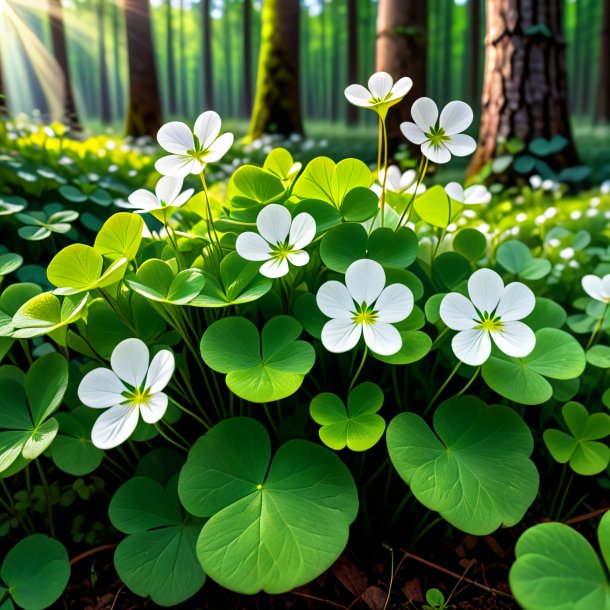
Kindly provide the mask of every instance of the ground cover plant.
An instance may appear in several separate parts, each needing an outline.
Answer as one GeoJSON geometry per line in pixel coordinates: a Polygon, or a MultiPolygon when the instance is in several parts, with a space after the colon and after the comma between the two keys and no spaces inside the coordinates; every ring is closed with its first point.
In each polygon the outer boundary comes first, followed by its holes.
{"type": "Polygon", "coordinates": [[[606,185],[580,194],[566,175],[522,177],[512,188],[500,184],[509,167],[487,167],[473,184],[432,184],[428,169],[474,153],[477,142],[464,133],[474,118],[469,105],[456,100],[439,109],[429,97],[416,99],[400,131],[422,152],[414,169],[402,171],[387,158],[387,112],[408,94],[413,82],[380,72],[344,91],[347,101],[377,115],[376,166],[355,158],[296,160],[297,150],[274,147],[257,163],[246,162],[215,111],[206,110],[191,123],[169,121],[156,136],[162,155],[149,141],[117,143],[105,137],[79,142],[64,137],[60,126],[32,130],[9,121],[1,124],[0,263],[0,482],[3,491],[0,530],[7,548],[0,570],[0,607],[34,609],[60,605],[75,569],[108,552],[122,585],[135,606],[221,607],[233,592],[271,607],[291,590],[304,607],[451,608],[460,582],[475,583],[487,596],[478,607],[567,608],[610,608],[610,518],[608,514],[610,318],[609,190],[606,185]],[[448,588],[393,586],[394,578],[433,532],[444,538],[493,541],[501,563],[510,565],[507,587],[492,586],[468,564],[448,588]],[[369,582],[354,566],[360,553],[369,550],[385,562],[377,582],[369,582]],[[331,573],[343,588],[334,601],[317,594],[331,573]],[[515,551],[499,552],[497,536],[515,551]]]}

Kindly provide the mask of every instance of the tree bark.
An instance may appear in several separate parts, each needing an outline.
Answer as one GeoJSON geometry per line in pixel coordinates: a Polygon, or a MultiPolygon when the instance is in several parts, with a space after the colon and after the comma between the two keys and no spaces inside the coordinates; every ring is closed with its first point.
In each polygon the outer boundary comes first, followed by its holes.
{"type": "Polygon", "coordinates": [[[387,118],[388,150],[390,158],[395,154],[399,144],[407,142],[400,132],[400,122],[411,121],[410,108],[412,102],[426,94],[427,48],[427,0],[379,0],[378,7],[376,43],[376,70],[388,72],[395,81],[404,76],[410,76],[413,81],[413,88],[407,97],[411,102],[402,101],[389,110],[387,118]]]}
{"type": "Polygon", "coordinates": [[[469,9],[468,13],[469,17],[469,63],[464,67],[469,73],[469,87],[468,92],[469,102],[473,109],[477,108],[481,99],[480,82],[481,63],[480,59],[481,39],[481,29],[480,25],[481,19],[481,0],[469,0],[469,9]]]}
{"type": "MultiPolygon", "coordinates": [[[[358,8],[357,4],[358,0],[347,0],[347,84],[359,83],[358,27],[358,8]]],[[[347,103],[347,124],[351,126],[357,125],[360,117],[360,109],[352,104],[347,103]]]]}
{"type": "Polygon", "coordinates": [[[127,45],[129,72],[129,99],[128,104],[126,134],[137,137],[147,135],[154,136],[162,124],[162,115],[157,73],[155,65],[150,19],[150,8],[148,0],[124,0],[126,19],[127,45]]]}
{"type": "Polygon", "coordinates": [[[469,169],[471,176],[496,156],[498,138],[517,137],[527,143],[538,137],[550,138],[554,135],[561,135],[568,139],[568,145],[554,157],[547,157],[544,161],[557,168],[578,164],[578,155],[573,141],[569,119],[567,77],[565,63],[565,41],[562,29],[562,0],[487,0],[486,60],[482,98],[482,112],[478,147],[469,169]],[[538,29],[543,24],[549,29],[546,33],[538,29]]]}
{"type": "Polygon", "coordinates": [[[174,55],[174,37],[171,0],[166,0],[165,8],[166,12],[166,54],[167,88],[167,110],[169,114],[173,116],[177,113],[177,94],[175,68],[174,55]]]}
{"type": "Polygon", "coordinates": [[[70,75],[63,17],[63,12],[61,0],[49,0],[49,15],[52,47],[55,58],[59,65],[64,75],[64,112],[66,120],[73,130],[77,131],[81,130],[76,107],[70,75]]]}
{"type": "Polygon", "coordinates": [[[99,68],[100,90],[100,97],[101,111],[100,116],[103,124],[108,124],[111,120],[111,105],[109,87],[109,81],[106,56],[105,23],[105,9],[104,4],[105,0],[98,0],[97,7],[98,35],[98,54],[99,68]]]}
{"type": "Polygon", "coordinates": [[[300,13],[299,0],[264,0],[262,8],[262,29],[257,82],[256,97],[248,137],[251,141],[266,133],[279,133],[287,136],[293,133],[303,134],[300,99],[299,40],[299,21],[300,13]]]}
{"type": "Polygon", "coordinates": [[[599,67],[600,67],[598,87],[598,95],[595,116],[596,122],[610,122],[610,0],[604,0],[601,31],[600,58],[599,67]]]}
{"type": "Polygon", "coordinates": [[[204,75],[203,73],[204,96],[204,103],[206,111],[214,108],[213,73],[212,48],[212,34],[210,10],[210,0],[202,0],[201,4],[202,8],[202,30],[203,42],[202,40],[204,75]]]}
{"type": "Polygon", "coordinates": [[[243,96],[244,110],[243,115],[249,118],[252,108],[252,54],[253,50],[252,39],[252,0],[243,0],[243,36],[244,54],[243,65],[244,69],[243,76],[244,77],[243,88],[244,93],[243,96]]]}

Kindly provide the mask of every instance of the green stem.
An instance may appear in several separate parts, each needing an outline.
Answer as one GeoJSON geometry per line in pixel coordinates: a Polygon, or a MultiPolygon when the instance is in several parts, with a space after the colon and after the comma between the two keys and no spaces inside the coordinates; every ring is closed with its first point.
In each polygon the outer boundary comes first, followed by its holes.
{"type": "Polygon", "coordinates": [[[463,362],[459,361],[458,362],[447,378],[434,395],[430,401],[424,412],[427,413],[444,390],[457,372],[463,362]]]}
{"type": "Polygon", "coordinates": [[[377,174],[379,174],[381,168],[382,146],[383,139],[382,132],[382,119],[379,115],[378,122],[378,145],[377,168],[377,174]]]}
{"type": "Polygon", "coordinates": [[[385,120],[381,121],[383,137],[384,161],[384,176],[382,186],[382,190],[380,203],[381,211],[381,226],[384,227],[385,211],[386,188],[387,180],[387,173],[388,153],[387,130],[385,120]]]}
{"type": "Polygon", "coordinates": [[[49,530],[52,538],[55,538],[55,532],[53,514],[52,501],[50,489],[45,475],[39,460],[35,459],[35,463],[40,477],[45,494],[46,498],[49,523],[49,530]]]}
{"type": "Polygon", "coordinates": [[[401,227],[402,223],[406,216],[406,221],[408,222],[410,215],[411,208],[417,194],[419,188],[427,171],[428,165],[428,158],[423,155],[420,163],[420,167],[419,174],[415,189],[412,195],[410,200],[402,214],[398,222],[397,226],[395,230],[396,231],[401,227]],[[409,215],[407,216],[408,211],[409,215]]]}
{"type": "Polygon", "coordinates": [[[447,229],[451,221],[451,200],[449,196],[447,196],[448,208],[448,214],[447,227],[443,228],[433,253],[431,261],[431,267],[440,247],[447,233],[447,229]]]}
{"type": "Polygon", "coordinates": [[[555,520],[559,521],[571,486],[574,477],[574,473],[572,472],[562,495],[556,514],[555,520]]]}
{"type": "Polygon", "coordinates": [[[609,306],[610,306],[610,302],[605,306],[602,314],[599,319],[585,348],[585,351],[589,349],[593,343],[595,338],[601,329],[609,306]]]}
{"type": "Polygon", "coordinates": [[[472,377],[471,378],[465,385],[456,395],[456,396],[460,396],[466,392],[466,391],[471,385],[474,382],[478,375],[481,370],[481,366],[480,366],[478,367],[477,367],[472,377]]]}
{"type": "Polygon", "coordinates": [[[207,218],[208,226],[208,232],[211,239],[213,234],[216,241],[216,245],[218,249],[221,258],[224,256],[222,247],[217,233],[213,221],[212,214],[207,188],[203,170],[199,175],[201,180],[205,198],[206,200],[206,208],[208,219],[207,218]]]}
{"type": "Polygon", "coordinates": [[[188,409],[177,402],[174,398],[170,398],[171,402],[178,408],[185,413],[191,416],[207,429],[209,429],[210,425],[197,415],[188,409]]]}
{"type": "Polygon", "coordinates": [[[368,346],[365,345],[365,347],[361,361],[352,379],[348,389],[348,395],[350,394],[361,372],[368,354],[368,346]]]}
{"type": "Polygon", "coordinates": [[[182,445],[171,438],[162,430],[161,425],[160,427],[158,423],[155,423],[154,425],[159,434],[166,440],[175,446],[184,451],[188,453],[188,448],[182,445]]]}
{"type": "Polygon", "coordinates": [[[267,403],[263,403],[263,407],[267,418],[271,426],[276,437],[279,438],[279,431],[272,417],[267,403]]]}

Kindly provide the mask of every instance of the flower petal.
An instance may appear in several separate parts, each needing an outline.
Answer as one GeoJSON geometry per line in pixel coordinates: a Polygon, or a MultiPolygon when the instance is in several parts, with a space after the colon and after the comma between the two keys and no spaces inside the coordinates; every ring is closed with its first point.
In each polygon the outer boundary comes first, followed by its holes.
{"type": "Polygon", "coordinates": [[[468,128],[472,122],[473,118],[473,112],[469,105],[461,101],[451,101],[443,109],[440,116],[439,125],[444,130],[447,135],[453,135],[462,132],[468,128]]]}
{"type": "Polygon", "coordinates": [[[238,254],[244,259],[252,261],[264,261],[269,260],[272,256],[269,245],[259,234],[252,232],[246,232],[240,234],[237,238],[235,246],[238,254]]]}
{"type": "Polygon", "coordinates": [[[214,141],[220,132],[221,126],[221,117],[214,111],[206,111],[199,115],[195,123],[193,130],[199,141],[200,147],[205,151],[214,141]]]}
{"type": "Polygon", "coordinates": [[[149,366],[144,387],[152,394],[160,392],[167,386],[173,374],[175,367],[175,361],[174,356],[170,350],[160,350],[153,358],[149,366]]]}
{"type": "Polygon", "coordinates": [[[382,100],[386,98],[392,89],[393,84],[393,80],[390,74],[382,71],[374,74],[368,79],[368,88],[371,93],[373,98],[380,100],[382,100]]]}
{"type": "Polygon", "coordinates": [[[287,258],[290,263],[296,266],[305,266],[309,262],[310,258],[308,253],[303,250],[298,250],[300,251],[295,251],[289,254],[287,258]]]}
{"type": "Polygon", "coordinates": [[[529,315],[534,309],[536,302],[535,296],[531,289],[522,283],[518,282],[512,282],[505,287],[495,313],[503,322],[519,320],[529,315]]]}
{"type": "Polygon", "coordinates": [[[477,309],[482,313],[486,312],[490,314],[494,312],[499,302],[504,290],[504,284],[499,274],[492,270],[488,269],[479,269],[471,275],[468,281],[468,291],[472,302],[477,309]]]}
{"type": "Polygon", "coordinates": [[[582,279],[582,285],[583,289],[590,297],[599,301],[604,302],[607,297],[603,287],[603,283],[601,278],[597,276],[589,274],[591,275],[585,275],[582,279]]]}
{"type": "Polygon", "coordinates": [[[444,144],[453,155],[461,157],[472,154],[476,149],[477,145],[475,140],[470,135],[463,134],[452,135],[450,140],[445,141],[444,144]]]}
{"type": "Polygon", "coordinates": [[[161,206],[156,196],[151,192],[144,189],[138,189],[127,198],[129,202],[134,208],[147,211],[157,209],[161,206]]]}
{"type": "Polygon", "coordinates": [[[463,204],[465,200],[465,192],[461,184],[457,182],[449,182],[445,187],[445,191],[448,196],[452,199],[463,204]]]}
{"type": "Polygon", "coordinates": [[[292,221],[289,234],[289,244],[293,246],[295,249],[299,250],[311,243],[315,236],[316,230],[316,224],[314,218],[309,214],[304,212],[297,215],[292,221]]]}
{"type": "Polygon", "coordinates": [[[396,283],[390,285],[383,289],[374,305],[374,309],[378,312],[378,322],[393,323],[399,322],[407,318],[413,309],[414,299],[411,290],[403,284],[396,283]]]}
{"type": "Polygon", "coordinates": [[[478,204],[486,204],[490,202],[492,198],[492,196],[488,189],[483,185],[474,185],[467,188],[464,193],[464,203],[469,205],[478,204]]]}
{"type": "Polygon", "coordinates": [[[256,222],[260,235],[272,245],[283,244],[288,236],[291,226],[292,219],[289,210],[280,204],[267,204],[258,215],[256,222]]]}
{"type": "Polygon", "coordinates": [[[366,88],[361,85],[357,84],[352,84],[345,89],[344,94],[348,101],[354,105],[361,107],[371,107],[371,94],[366,88]]]}
{"type": "Polygon", "coordinates": [[[189,174],[197,161],[195,159],[189,156],[179,155],[167,155],[157,160],[155,164],[155,169],[163,175],[183,178],[189,174]]]}
{"type": "Polygon", "coordinates": [[[392,86],[391,91],[393,99],[403,98],[411,89],[413,85],[412,79],[408,77],[402,77],[392,86]]]}
{"type": "Polygon", "coordinates": [[[281,277],[285,275],[289,272],[289,266],[288,261],[284,258],[273,258],[262,264],[260,268],[260,273],[265,276],[269,278],[276,278],[281,277]]]}
{"type": "Polygon", "coordinates": [[[451,154],[447,147],[443,143],[437,146],[433,146],[430,141],[428,141],[421,145],[421,150],[424,155],[433,162],[439,164],[447,163],[451,158],[451,154]]]}
{"type": "Polygon", "coordinates": [[[179,155],[184,155],[190,150],[194,150],[194,140],[192,131],[186,124],[177,121],[173,121],[162,126],[158,132],[157,137],[158,142],[161,147],[168,152],[179,155]]]}
{"type": "Polygon", "coordinates": [[[362,326],[356,324],[350,319],[332,319],[324,325],[321,335],[322,343],[327,350],[334,353],[342,353],[351,350],[357,345],[362,333],[362,326]]]}
{"type": "Polygon", "coordinates": [[[335,280],[325,282],[319,289],[316,296],[316,300],[318,307],[323,314],[331,318],[352,319],[355,308],[353,300],[346,286],[335,280]]]}
{"type": "Polygon", "coordinates": [[[427,137],[422,129],[414,123],[410,122],[402,122],[400,126],[401,131],[406,139],[413,143],[413,144],[420,145],[427,141],[427,137]]]}
{"type": "Polygon", "coordinates": [[[524,323],[517,321],[510,321],[505,323],[501,331],[496,331],[491,333],[492,338],[499,349],[510,357],[524,357],[531,353],[535,346],[536,340],[534,332],[524,323]]]}
{"type": "Polygon", "coordinates": [[[380,355],[388,356],[396,353],[402,348],[402,338],[398,330],[390,324],[383,322],[377,322],[374,324],[363,324],[363,333],[366,344],[372,351],[380,355]]]}
{"type": "Polygon", "coordinates": [[[427,97],[421,97],[412,104],[411,113],[412,117],[415,123],[420,129],[426,133],[430,131],[430,128],[435,126],[438,118],[438,109],[436,103],[431,99],[427,97]]]}
{"type": "Polygon", "coordinates": [[[188,189],[176,197],[171,203],[171,207],[177,208],[187,203],[194,193],[194,189],[188,189]]]}
{"type": "Polygon", "coordinates": [[[454,330],[460,331],[474,328],[479,322],[479,317],[471,301],[461,294],[453,292],[446,295],[441,302],[439,314],[445,325],[454,330]]]}
{"type": "Polygon", "coordinates": [[[375,302],[383,290],[385,283],[385,273],[382,266],[378,262],[368,259],[361,259],[351,264],[348,268],[345,275],[346,286],[354,301],[360,305],[364,303],[371,305],[375,302]]]}
{"type": "Polygon", "coordinates": [[[216,139],[209,147],[207,152],[203,158],[206,163],[216,162],[224,156],[232,146],[234,139],[234,135],[231,133],[225,133],[216,139]]]}
{"type": "Polygon", "coordinates": [[[602,287],[603,293],[607,300],[610,296],[610,274],[606,274],[602,279],[602,287]]]}
{"type": "Polygon", "coordinates": [[[414,185],[417,175],[417,171],[413,169],[405,171],[402,175],[400,179],[399,186],[399,191],[405,191],[413,185],[414,185]]]}
{"type": "Polygon", "coordinates": [[[180,192],[183,182],[183,178],[171,176],[162,176],[157,183],[155,190],[158,200],[166,203],[166,205],[173,201],[180,192]]]}
{"type": "Polygon", "coordinates": [[[128,390],[114,372],[106,368],[96,368],[85,375],[81,381],[78,388],[78,395],[79,399],[84,405],[94,408],[105,408],[114,406],[119,404],[125,400],[122,393],[128,390]]]}
{"type": "Polygon", "coordinates": [[[393,165],[388,168],[386,173],[383,168],[379,171],[378,178],[379,183],[383,186],[384,178],[386,183],[386,189],[390,191],[397,192],[400,190],[400,185],[401,175],[400,170],[397,165],[393,165]]]}
{"type": "Polygon", "coordinates": [[[146,376],[149,364],[149,351],[147,345],[139,339],[135,338],[132,338],[121,341],[114,349],[111,356],[111,366],[113,370],[120,379],[135,387],[140,387],[146,376]]]}
{"type": "Polygon", "coordinates": [[[140,406],[140,412],[143,420],[149,424],[153,424],[159,421],[164,415],[168,405],[168,397],[164,392],[159,392],[150,397],[148,401],[140,406]]]}
{"type": "Polygon", "coordinates": [[[491,351],[491,341],[489,337],[489,333],[481,329],[467,329],[459,332],[453,337],[452,344],[452,348],[457,358],[466,364],[473,366],[478,366],[484,363],[489,358],[491,351]]]}
{"type": "Polygon", "coordinates": [[[119,445],[129,438],[137,426],[138,420],[138,408],[130,404],[114,406],[102,413],[93,426],[91,433],[91,438],[94,445],[100,449],[110,449],[119,445]]]}

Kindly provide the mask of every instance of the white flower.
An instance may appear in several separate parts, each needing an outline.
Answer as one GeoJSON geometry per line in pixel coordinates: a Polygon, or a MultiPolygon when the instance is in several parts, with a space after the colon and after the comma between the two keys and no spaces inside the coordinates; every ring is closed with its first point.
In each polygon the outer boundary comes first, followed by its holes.
{"type": "Polygon", "coordinates": [[[492,196],[488,189],[483,185],[474,185],[469,187],[464,190],[462,186],[457,182],[450,182],[445,187],[446,194],[452,199],[458,202],[466,205],[485,204],[490,203],[492,196]]]}
{"type": "Polygon", "coordinates": [[[106,368],[98,368],[86,374],[78,387],[78,396],[82,403],[93,408],[108,408],[95,422],[91,434],[93,444],[100,449],[109,449],[117,446],[129,438],[135,429],[140,415],[146,423],[153,424],[162,418],[167,408],[169,398],[162,391],[170,381],[175,367],[174,355],[169,350],[162,350],[157,353],[149,364],[149,351],[145,343],[138,339],[132,338],[120,342],[114,349],[111,356],[111,370],[106,368]]]}
{"type": "Polygon", "coordinates": [[[186,203],[193,195],[195,189],[189,189],[181,193],[183,183],[183,179],[179,177],[163,176],[157,183],[154,194],[147,190],[143,189],[139,189],[130,195],[128,199],[131,207],[135,213],[147,213],[171,207],[176,208],[180,207],[186,203]]]}
{"type": "MultiPolygon", "coordinates": [[[[382,168],[379,172],[377,180],[379,184],[375,184],[370,188],[380,196],[385,176],[386,185],[386,190],[399,194],[407,194],[411,195],[415,192],[417,184],[416,183],[417,174],[416,170],[410,169],[401,174],[400,170],[397,166],[393,165],[387,168],[387,178],[385,175],[386,171],[382,168]]],[[[425,184],[420,184],[417,190],[418,195],[422,194],[426,189],[425,184]]]]}
{"type": "Polygon", "coordinates": [[[412,80],[407,77],[401,78],[394,84],[391,75],[385,72],[377,72],[370,77],[368,83],[368,89],[359,84],[353,84],[348,86],[344,92],[347,100],[355,106],[372,109],[384,117],[390,107],[401,101],[410,90],[413,84],[412,80]]]}
{"type": "Polygon", "coordinates": [[[230,132],[219,136],[222,121],[215,111],[206,111],[199,116],[192,131],[185,123],[175,121],[163,125],[156,136],[161,147],[171,154],[161,158],[156,162],[155,167],[160,174],[185,178],[189,173],[200,174],[208,163],[220,160],[232,145],[234,137],[230,132]]]}
{"type": "Polygon", "coordinates": [[[532,175],[529,179],[530,185],[533,190],[537,190],[541,188],[543,183],[542,178],[538,175],[532,175]]]}
{"type": "Polygon", "coordinates": [[[351,264],[345,273],[345,285],[337,281],[328,281],[319,288],[316,298],[319,309],[331,319],[324,325],[321,336],[324,347],[331,352],[342,353],[354,348],[363,334],[366,345],[374,352],[381,355],[391,355],[399,351],[403,345],[400,333],[392,324],[406,319],[412,311],[414,302],[413,295],[409,288],[401,284],[392,284],[384,288],[386,279],[383,267],[375,261],[368,259],[361,259],[351,264]]]}
{"type": "Polygon", "coordinates": [[[603,194],[609,194],[610,192],[610,180],[606,180],[601,184],[600,188],[600,192],[603,194]]]}
{"type": "Polygon", "coordinates": [[[449,293],[443,298],[440,308],[440,317],[448,327],[459,332],[453,337],[452,346],[454,353],[462,362],[474,366],[482,365],[491,355],[491,338],[500,350],[511,357],[526,357],[535,347],[535,335],[527,325],[519,321],[531,313],[535,306],[535,296],[529,288],[520,282],[513,282],[505,286],[501,277],[494,270],[480,269],[471,275],[468,282],[469,299],[458,293],[449,293]]]}
{"type": "Polygon", "coordinates": [[[252,261],[267,261],[260,267],[260,273],[270,278],[282,277],[289,272],[289,263],[299,267],[306,265],[309,261],[309,255],[304,249],[315,237],[316,225],[312,216],[307,213],[300,213],[293,220],[287,208],[278,204],[267,204],[259,213],[256,221],[258,232],[246,232],[239,235],[236,241],[236,251],[244,259],[252,261]]]}
{"type": "Polygon", "coordinates": [[[592,298],[606,304],[610,303],[610,274],[606,274],[603,278],[593,275],[587,275],[582,278],[582,286],[584,291],[592,298]]]}
{"type": "Polygon", "coordinates": [[[471,125],[473,118],[473,113],[471,109],[466,103],[459,101],[453,101],[447,104],[439,115],[438,109],[434,101],[426,97],[417,99],[410,110],[414,122],[403,122],[400,126],[402,133],[408,140],[417,145],[421,145],[422,154],[435,163],[445,163],[449,161],[452,154],[456,156],[466,156],[474,152],[476,148],[476,141],[471,137],[461,133],[471,125]]]}

